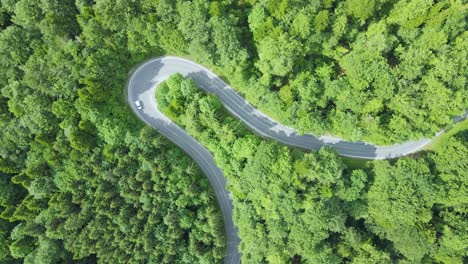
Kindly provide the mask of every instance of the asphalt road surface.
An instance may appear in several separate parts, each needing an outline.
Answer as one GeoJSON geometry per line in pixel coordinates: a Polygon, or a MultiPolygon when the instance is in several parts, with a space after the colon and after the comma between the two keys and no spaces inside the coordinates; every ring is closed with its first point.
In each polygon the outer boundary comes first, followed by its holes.
{"type": "MultiPolygon", "coordinates": [[[[215,163],[212,154],[202,145],[164,115],[158,110],[155,98],[155,90],[159,84],[175,73],[179,73],[194,80],[200,88],[208,92],[216,94],[227,109],[258,134],[278,141],[284,144],[310,150],[317,150],[323,146],[330,146],[343,156],[365,159],[383,159],[399,157],[419,151],[432,140],[424,139],[386,146],[377,146],[363,142],[350,142],[334,137],[317,137],[307,134],[300,135],[296,131],[273,120],[257,110],[225,83],[208,69],[200,65],[185,59],[167,56],[151,59],[138,66],[132,73],[127,85],[127,99],[133,111],[139,118],[176,144],[194,159],[208,178],[213,188],[222,212],[227,242],[227,251],[223,263],[240,263],[240,254],[237,248],[240,241],[237,234],[237,228],[233,222],[232,215],[233,207],[229,192],[226,188],[226,180],[222,172],[215,163]],[[141,103],[142,108],[138,110],[135,103],[138,99],[141,103]]],[[[462,116],[455,118],[456,123],[467,117],[468,112],[462,116]]],[[[440,131],[436,137],[444,132],[440,131]]]]}

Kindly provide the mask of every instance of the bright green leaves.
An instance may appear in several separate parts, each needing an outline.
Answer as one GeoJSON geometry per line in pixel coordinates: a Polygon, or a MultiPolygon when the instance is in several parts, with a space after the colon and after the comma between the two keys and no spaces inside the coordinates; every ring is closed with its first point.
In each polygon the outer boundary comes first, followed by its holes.
{"type": "Polygon", "coordinates": [[[383,238],[390,240],[397,251],[403,254],[408,261],[419,262],[432,259],[446,263],[462,263],[462,259],[466,256],[466,232],[468,225],[462,219],[466,218],[466,203],[468,191],[467,155],[466,130],[448,139],[447,143],[438,148],[435,152],[416,159],[402,158],[392,165],[387,162],[375,162],[373,170],[374,180],[367,195],[368,211],[367,223],[374,232],[380,233],[383,238]]]}
{"type": "Polygon", "coordinates": [[[194,82],[186,81],[182,75],[178,74],[172,76],[166,81],[158,87],[156,91],[156,95],[158,98],[158,107],[168,114],[169,117],[175,117],[180,115],[184,109],[183,109],[181,105],[181,101],[183,97],[190,97],[194,96],[197,90],[194,82]]]}
{"type": "Polygon", "coordinates": [[[329,12],[326,10],[322,10],[315,16],[314,21],[314,26],[316,30],[321,31],[325,30],[328,27],[329,23],[329,12]]]}
{"type": "Polygon", "coordinates": [[[210,20],[213,30],[213,40],[216,46],[216,52],[219,57],[219,65],[225,69],[228,73],[243,72],[246,70],[247,64],[248,54],[238,37],[240,30],[236,25],[238,22],[235,17],[231,16],[232,17],[214,17],[210,20]]]}
{"type": "Polygon", "coordinates": [[[187,11],[183,16],[190,20],[191,10],[178,10],[172,1],[122,1],[118,0],[88,1],[12,1],[4,0],[0,9],[0,64],[2,68],[0,82],[1,99],[0,122],[0,170],[8,175],[1,174],[0,217],[0,262],[16,263],[12,256],[25,263],[62,263],[74,260],[92,263],[97,261],[128,263],[218,263],[224,255],[224,240],[219,212],[208,184],[196,166],[164,139],[153,133],[139,133],[140,124],[124,106],[121,95],[127,74],[137,61],[165,51],[181,54],[185,52],[191,28],[185,29],[184,34],[178,28],[180,11],[187,11]],[[176,219],[170,226],[163,223],[165,215],[175,215],[176,219]],[[4,224],[6,218],[12,224],[4,224]]]}
{"type": "MultiPolygon", "coordinates": [[[[0,175],[0,216],[12,223],[0,220],[0,262],[15,263],[11,255],[19,257],[18,262],[33,263],[66,262],[73,258],[83,262],[100,262],[218,263],[225,253],[221,219],[208,183],[194,164],[149,128],[138,131],[139,124],[123,105],[121,94],[128,72],[139,61],[164,53],[188,56],[213,68],[262,111],[303,132],[328,133],[385,144],[411,138],[430,137],[467,108],[466,75],[468,71],[468,39],[465,2],[461,1],[400,0],[250,1],[205,1],[41,0],[2,0],[0,10],[0,109],[0,170],[8,175],[0,175]]],[[[240,122],[229,116],[215,98],[202,95],[191,82],[175,77],[158,89],[168,96],[161,101],[168,116],[177,119],[215,154],[216,162],[226,172],[236,205],[235,220],[241,228],[243,261],[252,263],[271,262],[335,263],[345,261],[356,263],[430,262],[461,263],[467,258],[466,202],[468,198],[466,136],[459,135],[423,160],[403,159],[395,163],[378,162],[374,168],[351,171],[343,167],[330,150],[300,155],[272,142],[266,142],[251,134],[240,122]]]]}
{"type": "Polygon", "coordinates": [[[24,27],[30,29],[35,29],[43,18],[42,10],[40,8],[40,1],[36,1],[32,2],[27,0],[21,0],[17,1],[14,7],[14,15],[11,20],[16,24],[24,27]]]}
{"type": "Polygon", "coordinates": [[[160,22],[158,23],[159,41],[160,46],[170,54],[182,54],[186,52],[187,41],[184,39],[183,35],[173,24],[160,22]]]}
{"type": "Polygon", "coordinates": [[[366,187],[368,184],[368,176],[365,171],[361,170],[353,170],[351,174],[347,178],[342,181],[338,182],[338,186],[336,194],[340,198],[345,201],[351,202],[361,198],[365,195],[366,187]]]}
{"type": "MultiPolygon", "coordinates": [[[[373,93],[380,93],[384,96],[389,96],[389,94],[385,94],[384,90],[389,90],[393,85],[393,77],[390,73],[390,67],[386,64],[385,54],[391,47],[393,39],[386,34],[386,27],[384,23],[379,24],[375,24],[369,28],[369,31],[359,37],[351,52],[347,53],[340,62],[340,65],[346,73],[347,79],[350,83],[352,90],[360,94],[364,93],[361,91],[371,87],[376,91],[373,93]]],[[[360,113],[360,110],[355,111],[360,113]]]]}
{"type": "Polygon", "coordinates": [[[437,224],[441,234],[439,242],[440,246],[438,247],[434,257],[436,260],[445,263],[462,263],[467,256],[468,244],[468,224],[466,220],[466,212],[460,212],[447,210],[440,213],[441,219],[444,222],[437,224]]]}
{"type": "Polygon", "coordinates": [[[177,9],[180,16],[180,20],[177,27],[184,36],[188,43],[187,51],[202,62],[213,62],[214,46],[210,38],[210,33],[211,29],[208,21],[209,17],[208,16],[207,3],[203,3],[199,1],[191,2],[186,1],[177,3],[177,9]]]}
{"type": "Polygon", "coordinates": [[[408,225],[412,226],[418,223],[428,223],[432,217],[431,209],[436,200],[437,194],[437,190],[434,182],[434,177],[431,173],[427,165],[419,161],[408,159],[403,159],[398,161],[394,167],[390,167],[387,162],[378,162],[375,166],[375,172],[376,176],[375,181],[368,194],[369,206],[369,212],[378,224],[389,228],[400,225],[408,225]]]}
{"type": "Polygon", "coordinates": [[[441,148],[436,150],[436,153],[429,155],[435,164],[435,169],[439,176],[443,182],[442,191],[444,195],[438,198],[446,204],[462,210],[466,204],[468,197],[468,143],[467,145],[468,132],[465,130],[458,133],[454,138],[450,138],[448,142],[444,144],[441,148]]]}
{"type": "Polygon", "coordinates": [[[400,0],[394,7],[390,13],[388,20],[391,23],[396,23],[406,28],[415,28],[421,25],[426,20],[428,12],[430,8],[433,3],[433,0],[400,0]]]}
{"type": "Polygon", "coordinates": [[[342,15],[337,17],[332,27],[333,35],[334,33],[333,40],[335,41],[339,40],[345,33],[347,28],[348,22],[348,20],[346,16],[344,15],[342,15]]]}
{"type": "Polygon", "coordinates": [[[360,19],[361,21],[365,21],[365,20],[373,15],[376,3],[375,4],[376,0],[347,0],[346,3],[346,9],[348,13],[356,18],[360,19]]]}
{"type": "Polygon", "coordinates": [[[341,178],[342,174],[343,164],[339,160],[335,159],[336,155],[334,152],[328,149],[322,149],[315,155],[306,155],[301,159],[294,163],[294,169],[299,173],[299,177],[303,177],[310,181],[316,181],[321,184],[326,185],[330,185],[335,183],[341,178]]]}
{"type": "Polygon", "coordinates": [[[436,201],[437,195],[437,189],[434,183],[434,177],[431,173],[427,165],[420,161],[407,159],[403,159],[398,161],[394,167],[390,167],[388,163],[384,162],[380,162],[375,165],[375,181],[368,194],[369,214],[380,230],[386,233],[387,238],[394,242],[394,246],[409,259],[413,261],[420,261],[424,255],[430,251],[432,245],[436,239],[435,232],[430,229],[430,222],[433,216],[432,208],[436,201]]]}
{"type": "Polygon", "coordinates": [[[291,31],[293,35],[299,36],[303,39],[306,39],[309,35],[311,31],[311,25],[312,21],[311,20],[311,16],[307,10],[308,9],[303,9],[297,14],[292,23],[291,27],[291,31]]]}
{"type": "Polygon", "coordinates": [[[261,40],[258,47],[259,59],[257,65],[259,69],[263,74],[267,76],[272,75],[280,76],[284,77],[292,71],[294,64],[295,58],[299,55],[300,51],[300,44],[295,40],[291,38],[285,34],[281,34],[275,37],[268,37],[261,40]]]}
{"type": "MultiPolygon", "coordinates": [[[[186,84],[194,83],[190,80],[183,80],[180,75],[174,75],[159,86],[156,96],[161,110],[167,114],[168,107],[164,107],[171,98],[177,98],[181,111],[171,118],[209,149],[214,154],[216,162],[222,169],[229,181],[235,204],[235,219],[239,229],[244,262],[287,262],[296,255],[307,261],[315,263],[320,260],[334,262],[340,259],[333,251],[334,243],[330,238],[333,233],[345,232],[345,212],[340,206],[341,201],[359,201],[365,191],[367,176],[364,171],[357,171],[353,173],[350,180],[346,180],[343,171],[345,167],[331,149],[323,149],[315,153],[305,153],[291,150],[276,143],[263,140],[247,132],[239,120],[234,120],[221,108],[217,99],[198,90],[194,94],[186,92],[186,84]]],[[[313,85],[313,81],[304,74],[304,78],[291,85],[295,89],[304,89],[300,84],[313,85]]]]}
{"type": "Polygon", "coordinates": [[[255,65],[261,84],[245,88],[241,86],[239,90],[261,110],[266,113],[275,112],[274,117],[303,131],[319,134],[326,132],[353,140],[364,140],[380,144],[386,144],[423,137],[432,137],[434,133],[449,124],[449,120],[467,108],[463,74],[467,64],[465,50],[457,47],[462,43],[467,43],[463,30],[466,24],[462,14],[464,9],[459,1],[444,1],[437,3],[427,0],[402,0],[395,3],[384,0],[373,0],[359,1],[349,0],[339,2],[329,1],[318,3],[314,1],[300,3],[295,1],[266,1],[254,3],[248,15],[248,24],[252,34],[257,58],[255,65]],[[311,73],[323,91],[310,100],[302,100],[290,84],[305,72],[311,73]],[[249,95],[256,92],[249,90],[255,90],[267,99],[255,100],[249,95]],[[327,74],[321,75],[318,70],[327,67],[331,70],[327,74]],[[411,106],[399,104],[399,100],[406,102],[409,97],[411,106]],[[282,10],[283,5],[287,5],[289,10],[282,10]],[[429,107],[430,101],[438,101],[429,107]],[[348,123],[343,130],[342,122],[348,123]],[[271,96],[268,91],[276,93],[271,96]],[[430,96],[433,91],[436,96],[430,96]]]}

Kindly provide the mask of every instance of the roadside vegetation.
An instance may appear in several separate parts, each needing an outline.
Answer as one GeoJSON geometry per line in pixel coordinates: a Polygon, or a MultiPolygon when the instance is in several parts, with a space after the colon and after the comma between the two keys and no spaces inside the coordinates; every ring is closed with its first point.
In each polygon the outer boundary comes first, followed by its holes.
{"type": "Polygon", "coordinates": [[[229,182],[229,188],[234,195],[235,221],[239,228],[243,263],[289,263],[294,260],[303,263],[371,263],[420,262],[462,263],[467,254],[468,221],[466,221],[466,202],[468,198],[468,130],[461,130],[448,141],[446,145],[435,152],[428,152],[419,158],[401,158],[397,160],[368,162],[365,169],[352,169],[330,149],[323,148],[317,152],[306,153],[255,135],[238,120],[231,116],[216,97],[201,91],[193,81],[176,74],[158,86],[156,96],[160,110],[181,126],[214,154],[216,163],[220,166],[229,182]]]}
{"type": "Polygon", "coordinates": [[[267,1],[194,1],[190,2],[166,1],[164,7],[172,11],[163,14],[164,21],[178,21],[174,27],[171,22],[160,22],[162,29],[170,24],[173,31],[159,38],[163,47],[175,54],[187,55],[196,61],[211,66],[258,109],[285,124],[315,135],[330,134],[353,140],[360,140],[380,144],[387,144],[425,137],[433,137],[436,132],[450,125],[455,116],[463,113],[468,107],[468,93],[466,83],[468,41],[466,15],[467,6],[461,1],[380,0],[308,1],[271,0],[267,1]]]}
{"type": "Polygon", "coordinates": [[[466,130],[468,130],[468,119],[466,119],[450,127],[449,128],[447,132],[443,134],[438,137],[432,142],[427,146],[426,145],[425,150],[436,150],[440,148],[448,142],[450,141],[450,138],[456,135],[460,132],[466,130]]]}
{"type": "Polygon", "coordinates": [[[110,17],[100,15],[104,9],[116,6],[102,2],[93,6],[87,1],[61,1],[1,1],[0,12],[0,263],[126,263],[219,263],[226,253],[223,223],[211,186],[196,164],[171,143],[135,118],[122,97],[129,70],[143,59],[163,53],[157,46],[147,51],[141,46],[132,48],[131,40],[108,27],[110,17]]]}
{"type": "MultiPolygon", "coordinates": [[[[122,94],[130,69],[145,59],[166,54],[185,56],[213,68],[255,106],[283,123],[304,132],[335,135],[350,139],[384,144],[432,135],[452,122],[453,117],[468,108],[466,77],[468,52],[466,3],[460,0],[326,0],[322,1],[270,0],[255,1],[155,0],[122,1],[118,0],[0,0],[0,263],[219,263],[225,248],[220,213],[209,184],[196,165],[180,150],[136,119],[127,106],[122,94]]],[[[463,263],[467,258],[467,148],[466,128],[457,132],[441,146],[416,158],[374,162],[364,169],[348,168],[329,148],[306,154],[257,137],[224,111],[215,98],[194,91],[192,85],[179,78],[166,96],[177,96],[172,108],[162,109],[174,120],[183,125],[215,154],[216,160],[228,176],[236,205],[235,222],[241,227],[242,251],[245,263],[270,262],[332,263],[337,261],[356,263],[430,262],[463,263]],[[200,98],[191,102],[179,91],[184,86],[200,98]]]]}

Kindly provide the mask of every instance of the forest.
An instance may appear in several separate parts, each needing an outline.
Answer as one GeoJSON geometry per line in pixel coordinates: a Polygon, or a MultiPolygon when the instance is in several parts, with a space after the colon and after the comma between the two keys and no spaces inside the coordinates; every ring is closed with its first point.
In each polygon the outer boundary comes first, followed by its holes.
{"type": "Polygon", "coordinates": [[[242,263],[290,263],[294,260],[309,263],[464,263],[468,256],[468,223],[466,206],[468,199],[468,129],[460,131],[433,152],[422,153],[420,157],[402,158],[390,161],[376,161],[364,169],[349,169],[331,149],[323,148],[317,152],[306,153],[257,136],[231,115],[214,96],[201,91],[194,82],[179,75],[174,75],[158,87],[156,94],[159,109],[181,126],[213,153],[216,161],[227,177],[234,195],[235,221],[238,225],[241,241],[242,263]]]}
{"type": "MultiPolygon", "coordinates": [[[[134,0],[0,0],[0,263],[220,263],[224,255],[225,243],[221,216],[211,186],[196,164],[174,145],[137,119],[125,103],[124,88],[131,69],[146,59],[167,54],[182,56],[211,67],[257,108],[281,122],[306,133],[336,135],[346,139],[385,144],[432,136],[468,108],[467,73],[468,57],[467,4],[461,0],[240,0],[134,0]]],[[[240,228],[242,263],[464,263],[468,261],[468,130],[460,131],[433,150],[397,160],[372,162],[365,168],[351,169],[330,148],[308,153],[257,137],[229,114],[214,97],[200,92],[193,83],[176,75],[161,86],[159,98],[165,113],[209,149],[229,180],[235,206],[235,222],[240,228]]]]}

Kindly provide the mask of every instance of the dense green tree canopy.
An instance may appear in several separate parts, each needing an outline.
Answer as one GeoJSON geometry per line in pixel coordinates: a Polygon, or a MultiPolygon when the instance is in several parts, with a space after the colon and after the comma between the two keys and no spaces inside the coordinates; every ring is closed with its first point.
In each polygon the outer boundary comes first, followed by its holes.
{"type": "Polygon", "coordinates": [[[211,151],[227,176],[234,197],[235,219],[239,227],[243,263],[286,263],[299,260],[303,263],[338,263],[342,262],[359,263],[426,262],[462,263],[466,255],[466,233],[468,225],[466,214],[468,183],[468,159],[467,130],[463,130],[435,152],[425,154],[420,158],[402,158],[396,161],[376,161],[369,168],[350,170],[329,148],[313,153],[304,153],[255,136],[245,128],[241,122],[232,118],[215,97],[200,91],[192,80],[185,79],[180,75],[174,75],[160,85],[156,92],[159,108],[211,151]]]}
{"type": "Polygon", "coordinates": [[[369,217],[367,221],[371,228],[383,238],[393,242],[393,246],[411,262],[436,261],[446,263],[463,263],[467,256],[468,222],[466,217],[467,211],[466,207],[468,198],[468,147],[467,140],[468,130],[464,130],[456,135],[434,153],[427,154],[424,158],[415,159],[403,158],[392,165],[387,162],[377,162],[373,170],[375,181],[371,187],[368,194],[369,217]]]}
{"type": "MultiPolygon", "coordinates": [[[[278,0],[156,0],[125,1],[121,0],[0,0],[0,263],[94,263],[98,262],[145,263],[218,263],[223,256],[225,248],[220,214],[208,182],[193,162],[176,147],[137,120],[126,106],[122,92],[131,69],[145,59],[165,54],[185,56],[211,67],[259,109],[283,123],[302,131],[386,144],[424,136],[430,137],[468,107],[466,78],[468,43],[466,3],[461,0],[326,0],[322,1],[278,0]]],[[[226,112],[215,98],[199,92],[193,84],[178,77],[171,78],[159,91],[164,112],[211,150],[228,178],[235,205],[235,221],[239,228],[244,263],[465,263],[467,258],[467,131],[458,133],[435,151],[395,161],[376,162],[364,169],[351,170],[329,149],[307,154],[257,137],[226,112]]]]}
{"type": "Polygon", "coordinates": [[[266,261],[273,263],[287,263],[294,255],[301,256],[305,262],[315,263],[322,258],[330,261],[340,259],[332,252],[333,242],[328,240],[332,233],[345,230],[344,224],[346,216],[339,204],[341,200],[333,194],[339,189],[344,193],[348,189],[342,178],[344,166],[332,151],[323,149],[317,153],[307,154],[289,149],[276,143],[263,140],[247,131],[240,121],[229,116],[216,98],[199,91],[193,81],[184,79],[181,75],[174,75],[158,87],[157,92],[158,106],[169,116],[181,125],[212,152],[228,179],[234,196],[235,218],[239,228],[243,261],[247,263],[259,263],[266,261]]]}
{"type": "Polygon", "coordinates": [[[122,43],[130,43],[130,38],[121,36],[116,30],[126,30],[126,25],[112,8],[120,9],[123,14],[130,14],[125,2],[116,5],[100,2],[93,6],[87,1],[54,1],[2,1],[3,26],[0,35],[1,70],[0,130],[0,263],[93,263],[97,262],[128,263],[217,263],[223,258],[225,245],[222,221],[211,187],[196,165],[184,154],[155,132],[139,123],[124,106],[121,95],[129,69],[144,57],[161,54],[154,41],[148,43],[146,51],[139,47],[129,51],[122,43]]]}

